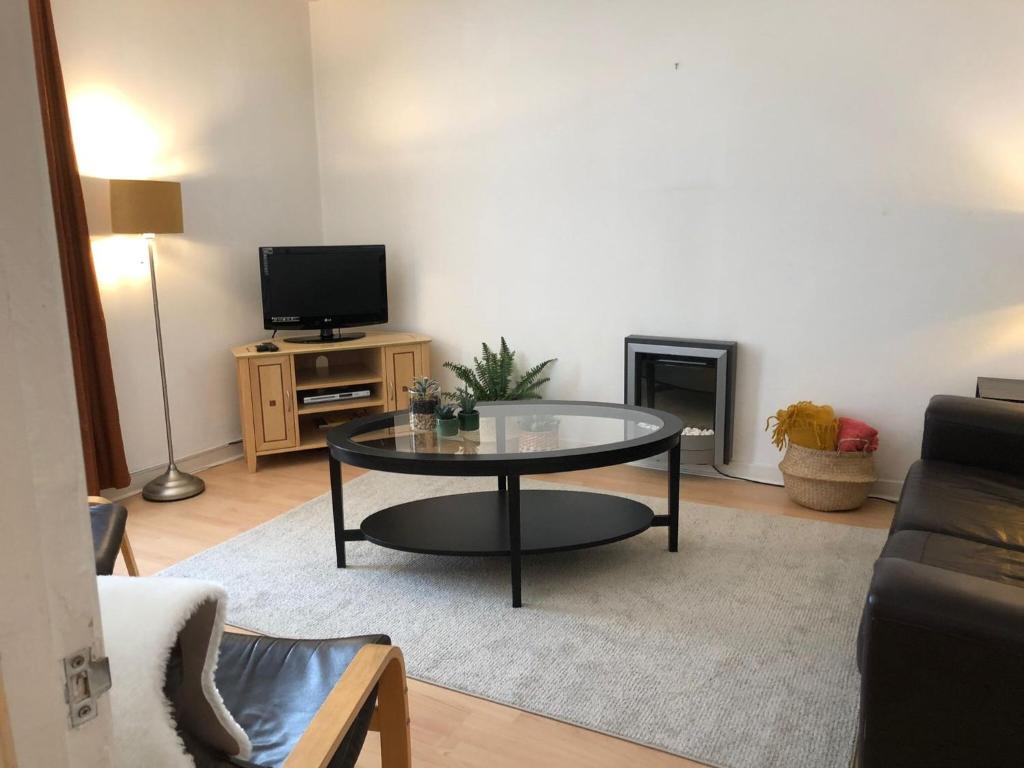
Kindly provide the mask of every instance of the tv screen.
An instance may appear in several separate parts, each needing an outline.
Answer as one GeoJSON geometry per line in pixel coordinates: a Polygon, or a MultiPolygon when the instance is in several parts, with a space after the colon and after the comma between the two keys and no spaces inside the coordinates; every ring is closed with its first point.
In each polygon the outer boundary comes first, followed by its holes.
{"type": "Polygon", "coordinates": [[[264,326],[268,329],[319,329],[323,331],[335,328],[384,323],[388,321],[385,245],[358,245],[354,246],[312,246],[260,247],[260,257],[264,326]]]}

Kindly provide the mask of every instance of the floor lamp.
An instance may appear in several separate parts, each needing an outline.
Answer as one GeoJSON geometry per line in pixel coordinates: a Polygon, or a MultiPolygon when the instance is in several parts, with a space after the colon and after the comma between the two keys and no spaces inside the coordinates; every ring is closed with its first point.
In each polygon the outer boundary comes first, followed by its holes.
{"type": "Polygon", "coordinates": [[[155,234],[183,233],[181,191],[179,182],[144,180],[110,180],[110,195],[111,231],[117,234],[141,234],[147,242],[157,346],[161,379],[168,457],[167,469],[143,487],[142,494],[145,499],[153,501],[174,501],[189,498],[203,492],[205,485],[202,479],[179,470],[175,464],[158,298],[155,261],[155,234]]]}

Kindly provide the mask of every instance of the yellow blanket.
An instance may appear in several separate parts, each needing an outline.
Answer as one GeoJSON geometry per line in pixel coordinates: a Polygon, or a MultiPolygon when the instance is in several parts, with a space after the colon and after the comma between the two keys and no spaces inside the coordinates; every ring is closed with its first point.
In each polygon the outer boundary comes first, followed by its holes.
{"type": "Polygon", "coordinates": [[[814,449],[835,451],[837,446],[838,421],[831,406],[825,405],[820,406],[808,401],[801,401],[783,410],[779,410],[775,416],[769,418],[765,428],[772,431],[772,441],[781,451],[785,446],[787,441],[800,446],[814,449]]]}

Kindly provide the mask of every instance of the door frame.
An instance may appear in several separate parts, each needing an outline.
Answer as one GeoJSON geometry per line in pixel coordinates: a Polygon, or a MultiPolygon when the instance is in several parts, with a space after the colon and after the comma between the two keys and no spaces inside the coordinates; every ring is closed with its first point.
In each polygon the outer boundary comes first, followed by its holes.
{"type": "Polygon", "coordinates": [[[8,95],[6,117],[0,124],[0,167],[5,168],[5,183],[0,190],[0,356],[5,368],[0,380],[0,422],[4,427],[0,446],[0,486],[5,494],[0,529],[0,658],[13,749],[19,765],[53,768],[104,768],[110,765],[112,744],[111,716],[107,696],[97,699],[97,717],[72,729],[65,694],[63,659],[83,650],[102,657],[102,634],[78,415],[36,78],[28,2],[0,3],[0,91],[8,95]]]}

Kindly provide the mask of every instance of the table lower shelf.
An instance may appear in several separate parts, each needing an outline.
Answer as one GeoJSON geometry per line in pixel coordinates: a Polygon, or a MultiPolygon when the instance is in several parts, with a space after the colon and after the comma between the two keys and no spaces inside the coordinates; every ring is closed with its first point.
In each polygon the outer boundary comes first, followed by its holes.
{"type": "MultiPolygon", "coordinates": [[[[493,491],[443,496],[401,504],[373,513],[362,522],[361,531],[367,540],[384,547],[416,553],[463,556],[510,555],[506,492],[493,491]]],[[[586,492],[550,490],[527,490],[521,492],[521,550],[523,554],[563,551],[603,545],[639,534],[652,525],[653,511],[646,505],[618,496],[586,492]]]]}

